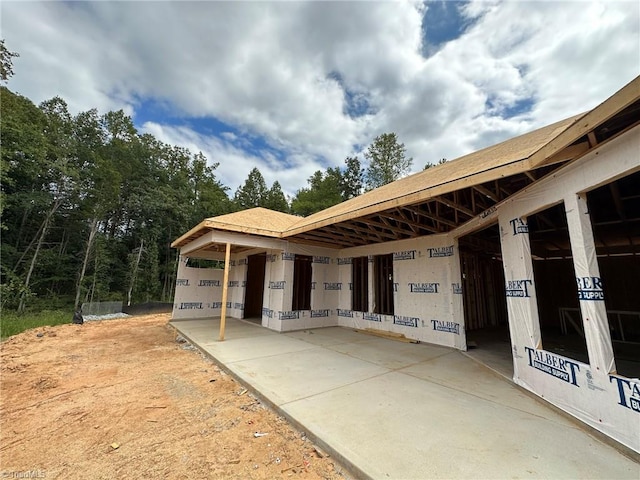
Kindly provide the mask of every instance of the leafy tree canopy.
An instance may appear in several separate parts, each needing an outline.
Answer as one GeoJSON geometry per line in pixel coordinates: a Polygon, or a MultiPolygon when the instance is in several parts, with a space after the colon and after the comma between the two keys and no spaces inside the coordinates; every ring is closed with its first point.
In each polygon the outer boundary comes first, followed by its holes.
{"type": "Polygon", "coordinates": [[[250,172],[244,184],[236,190],[234,198],[234,203],[237,209],[240,210],[263,206],[265,205],[268,190],[263,176],[256,166],[250,172]]]}
{"type": "Polygon", "coordinates": [[[0,43],[0,80],[6,83],[10,77],[14,75],[13,68],[13,58],[19,57],[19,54],[8,50],[5,45],[5,40],[1,38],[0,43]]]}
{"type": "Polygon", "coordinates": [[[234,196],[233,203],[236,210],[240,210],[257,207],[269,208],[269,209],[287,213],[290,209],[279,182],[275,181],[271,188],[268,189],[264,178],[258,168],[254,167],[250,172],[244,184],[237,189],[234,196]]]}
{"type": "Polygon", "coordinates": [[[187,149],[164,144],[150,135],[137,132],[130,117],[119,111],[99,115],[95,109],[71,115],[63,98],[55,97],[38,105],[0,86],[0,129],[2,133],[2,148],[0,152],[0,179],[3,235],[0,256],[0,294],[3,308],[31,308],[41,302],[43,306],[52,304],[125,299],[130,296],[133,301],[172,300],[178,253],[169,247],[172,241],[204,218],[227,213],[233,209],[226,189],[215,176],[217,164],[211,162],[201,153],[193,154],[187,149]]]}
{"type": "Polygon", "coordinates": [[[266,197],[264,204],[264,207],[272,210],[287,213],[290,211],[289,205],[278,181],[275,181],[272,186],[270,190],[267,192],[266,197]]]}
{"type": "Polygon", "coordinates": [[[341,185],[341,192],[344,201],[355,197],[362,193],[364,184],[364,171],[358,158],[356,157],[347,157],[345,160],[345,167],[342,172],[341,185]]]}
{"type": "Polygon", "coordinates": [[[343,201],[342,190],[342,175],[339,169],[330,168],[324,173],[318,170],[308,179],[308,187],[300,189],[292,201],[291,209],[294,214],[305,216],[312,214],[339,203],[343,201]]]}
{"type": "Polygon", "coordinates": [[[447,160],[446,158],[442,158],[436,163],[428,163],[424,166],[423,170],[426,170],[437,165],[441,165],[447,162],[447,160]]]}
{"type": "Polygon", "coordinates": [[[365,174],[365,186],[366,190],[371,190],[392,182],[409,173],[412,162],[412,158],[406,158],[406,149],[403,143],[399,143],[395,133],[387,133],[377,136],[364,154],[365,158],[370,162],[365,174]]]}
{"type": "MultiPolygon", "coordinates": [[[[370,166],[365,171],[357,157],[346,157],[344,166],[315,172],[289,203],[278,180],[269,188],[258,168],[253,168],[230,200],[227,189],[216,177],[217,163],[211,162],[200,152],[194,154],[186,148],[165,144],[151,135],[137,132],[132,119],[121,110],[100,115],[95,108],[72,116],[63,98],[55,97],[38,105],[0,86],[0,129],[2,136],[0,155],[0,203],[2,238],[0,257],[0,296],[2,307],[23,309],[38,304],[49,305],[55,300],[69,305],[108,300],[141,301],[173,299],[179,252],[169,247],[173,240],[206,218],[257,206],[306,216],[355,197],[368,190],[392,181],[407,173],[411,164],[395,134],[384,134],[376,138],[365,154],[370,166]]],[[[11,60],[18,55],[7,50],[2,40],[0,44],[0,79],[6,81],[13,73],[11,60]]]]}

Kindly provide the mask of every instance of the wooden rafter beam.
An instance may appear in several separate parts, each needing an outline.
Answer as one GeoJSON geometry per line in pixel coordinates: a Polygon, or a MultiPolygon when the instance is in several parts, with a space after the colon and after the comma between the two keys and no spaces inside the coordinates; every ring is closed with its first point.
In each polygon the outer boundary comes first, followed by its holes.
{"type": "Polygon", "coordinates": [[[439,233],[439,230],[435,227],[425,224],[408,217],[401,209],[397,208],[393,211],[385,211],[382,215],[386,216],[391,219],[396,221],[407,225],[414,231],[419,234],[423,231],[426,231],[432,233],[439,233]]]}
{"type": "MultiPolygon", "coordinates": [[[[420,209],[418,205],[412,206],[406,206],[401,208],[415,214],[420,217],[428,219],[432,221],[452,227],[457,227],[456,223],[447,219],[437,215],[429,212],[425,212],[424,210],[420,209]]],[[[436,230],[439,232],[442,230],[436,230]]]]}
{"type": "Polygon", "coordinates": [[[471,198],[471,209],[474,211],[476,211],[476,197],[478,193],[476,189],[475,191],[473,188],[470,190],[471,198]]]}
{"type": "Polygon", "coordinates": [[[409,228],[407,229],[403,229],[400,227],[394,227],[399,228],[403,231],[405,235],[410,232],[416,235],[423,235],[425,231],[430,233],[434,233],[433,228],[427,227],[417,222],[398,214],[395,214],[389,211],[382,213],[379,217],[382,222],[389,224],[389,221],[393,221],[400,224],[405,225],[409,228]]]}
{"type": "Polygon", "coordinates": [[[461,205],[456,204],[454,201],[444,198],[442,196],[434,198],[435,201],[464,214],[472,218],[476,215],[473,211],[461,205]]]}
{"type": "MultiPolygon", "coordinates": [[[[458,209],[454,209],[454,220],[456,223],[457,225],[459,222],[459,211],[458,209]]],[[[454,191],[453,194],[454,201],[452,203],[455,205],[459,205],[458,198],[458,191],[454,191]]]]}
{"type": "Polygon", "coordinates": [[[640,77],[637,77],[620,90],[612,97],[580,118],[575,123],[549,142],[529,159],[529,163],[530,169],[536,168],[542,164],[546,164],[548,159],[555,156],[558,151],[562,151],[564,147],[574,139],[586,134],[590,131],[593,130],[638,100],[640,89],[640,77]]]}
{"type": "MultiPolygon", "coordinates": [[[[343,223],[334,225],[330,228],[338,233],[343,233],[348,235],[352,238],[359,239],[366,239],[366,237],[376,237],[378,242],[382,242],[386,238],[391,239],[395,239],[395,236],[386,232],[380,231],[370,227],[369,225],[365,226],[361,226],[354,222],[350,222],[348,223],[343,223]],[[364,234],[364,237],[359,234],[364,234]]],[[[359,219],[358,222],[364,222],[364,219],[359,219]]]]}
{"type": "Polygon", "coordinates": [[[343,232],[351,237],[364,240],[369,237],[373,237],[377,239],[377,241],[384,241],[384,236],[378,231],[372,228],[367,227],[363,227],[359,225],[352,223],[345,223],[334,225],[336,232],[343,232]]]}
{"type": "Polygon", "coordinates": [[[500,190],[504,195],[503,198],[506,198],[512,195],[513,192],[509,190],[504,186],[502,186],[501,185],[500,190]]]}
{"type": "Polygon", "coordinates": [[[310,234],[304,233],[289,238],[289,240],[295,243],[315,246],[327,248],[333,248],[337,249],[340,248],[351,247],[361,245],[349,242],[343,241],[339,242],[322,239],[320,240],[315,236],[310,234]]]}
{"type": "Polygon", "coordinates": [[[568,161],[573,159],[584,154],[593,147],[589,146],[589,142],[585,141],[580,143],[568,146],[553,155],[552,155],[543,161],[536,164],[535,167],[538,168],[542,166],[551,165],[568,161]]]}
{"type": "Polygon", "coordinates": [[[388,225],[371,217],[366,217],[360,220],[360,221],[374,227],[382,228],[383,231],[375,230],[379,233],[388,237],[389,238],[394,240],[398,238],[396,234],[406,235],[407,231],[399,227],[388,225]],[[393,233],[384,232],[385,229],[389,231],[389,232],[395,232],[393,233]]]}
{"type": "MultiPolygon", "coordinates": [[[[336,237],[341,238],[345,238],[354,240],[358,243],[362,241],[362,236],[350,231],[344,229],[339,227],[339,225],[334,225],[325,227],[320,230],[314,231],[326,237],[335,239],[336,237]]],[[[307,233],[312,233],[311,231],[307,233]]]]}
{"type": "Polygon", "coordinates": [[[408,224],[408,223],[397,218],[390,214],[385,212],[378,215],[379,220],[386,225],[390,229],[396,228],[394,224],[393,226],[390,222],[396,222],[394,223],[402,222],[403,225],[407,225],[412,234],[417,234],[418,230],[415,225],[408,224]]]}
{"type": "Polygon", "coordinates": [[[346,235],[342,232],[334,233],[336,232],[331,232],[326,228],[321,229],[307,232],[304,232],[305,238],[310,239],[316,239],[319,241],[328,241],[336,243],[343,244],[347,245],[351,243],[361,244],[362,240],[361,236],[350,235],[346,235]]]}
{"type": "MultiPolygon", "coordinates": [[[[393,210],[403,221],[410,225],[414,225],[416,227],[420,230],[425,230],[432,233],[440,233],[441,231],[436,225],[426,224],[420,221],[421,215],[420,215],[415,211],[408,209],[397,208],[393,210]]],[[[428,215],[423,215],[422,217],[426,218],[432,222],[430,223],[435,223],[435,220],[431,219],[428,215]]]]}
{"type": "Polygon", "coordinates": [[[469,198],[467,203],[470,205],[470,210],[474,212],[480,212],[485,210],[491,206],[495,205],[497,202],[491,198],[488,199],[486,194],[480,192],[474,188],[465,189],[468,193],[469,198]]]}

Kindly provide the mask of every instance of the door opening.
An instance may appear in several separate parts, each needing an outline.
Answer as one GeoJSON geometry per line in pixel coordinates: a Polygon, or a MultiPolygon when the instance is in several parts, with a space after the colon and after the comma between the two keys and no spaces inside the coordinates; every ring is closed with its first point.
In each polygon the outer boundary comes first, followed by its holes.
{"type": "Polygon", "coordinates": [[[513,377],[513,364],[507,312],[504,274],[498,224],[460,238],[459,245],[461,264],[465,329],[469,354],[478,360],[509,378],[513,377]]]}
{"type": "Polygon", "coordinates": [[[265,276],[266,253],[248,256],[247,263],[246,283],[244,305],[244,318],[257,320],[261,321],[263,304],[265,276]]]}

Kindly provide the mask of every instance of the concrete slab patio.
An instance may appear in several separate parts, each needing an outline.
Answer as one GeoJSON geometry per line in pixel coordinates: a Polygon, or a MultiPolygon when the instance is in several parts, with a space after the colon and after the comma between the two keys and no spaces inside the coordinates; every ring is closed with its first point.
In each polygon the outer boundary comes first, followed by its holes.
{"type": "Polygon", "coordinates": [[[360,478],[400,479],[469,478],[640,479],[640,464],[592,435],[573,420],[549,407],[504,378],[458,351],[432,345],[403,343],[336,327],[285,333],[278,333],[241,320],[227,318],[226,341],[218,342],[219,319],[177,320],[171,323],[178,331],[305,432],[360,478]]]}

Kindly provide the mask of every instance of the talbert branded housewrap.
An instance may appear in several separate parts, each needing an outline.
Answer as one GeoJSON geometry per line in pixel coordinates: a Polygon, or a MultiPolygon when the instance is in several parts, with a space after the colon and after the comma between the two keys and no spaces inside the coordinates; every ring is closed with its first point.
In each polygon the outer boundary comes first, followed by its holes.
{"type": "Polygon", "coordinates": [[[392,332],[407,338],[463,350],[473,341],[478,349],[503,348],[512,356],[513,381],[633,450],[640,452],[640,300],[637,288],[640,271],[640,80],[636,79],[593,110],[405,178],[305,218],[257,208],[205,220],[172,243],[181,250],[172,318],[211,318],[221,315],[224,305],[227,315],[258,321],[265,327],[278,331],[337,326],[392,332]],[[212,260],[210,268],[194,268],[189,259],[212,260]],[[486,341],[503,334],[504,343],[486,341]]]}

